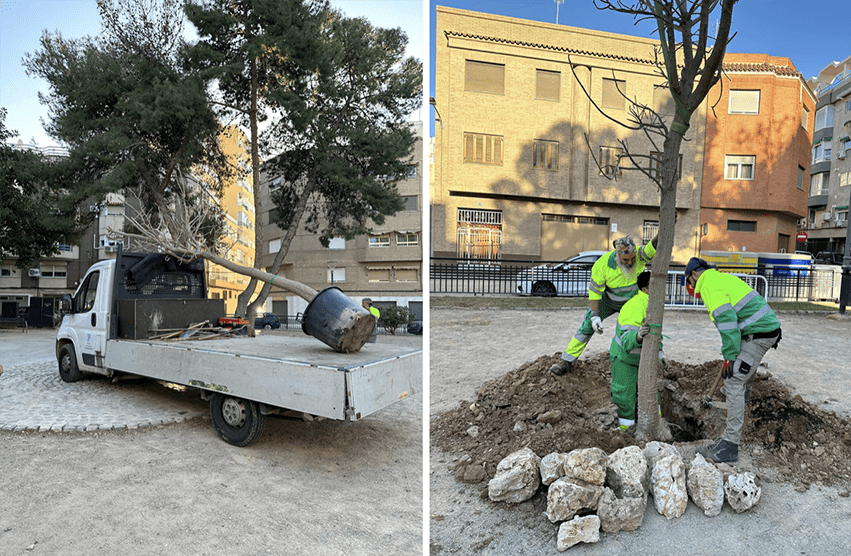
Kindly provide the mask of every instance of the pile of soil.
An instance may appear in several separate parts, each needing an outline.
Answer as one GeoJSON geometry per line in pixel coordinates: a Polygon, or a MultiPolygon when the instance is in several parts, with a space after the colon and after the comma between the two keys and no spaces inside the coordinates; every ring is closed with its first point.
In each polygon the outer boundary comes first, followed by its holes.
{"type": "MultiPolygon", "coordinates": [[[[482,385],[474,402],[462,401],[456,409],[436,415],[431,422],[431,442],[444,451],[459,455],[455,478],[469,482],[486,481],[495,475],[497,464],[510,453],[527,446],[541,457],[553,452],[565,453],[578,448],[598,447],[610,454],[623,446],[643,444],[619,430],[610,389],[611,375],[607,352],[578,360],[568,374],[558,377],[549,372],[550,366],[561,358],[559,354],[543,356],[482,385]],[[471,475],[470,469],[484,470],[471,475]]],[[[795,396],[768,372],[759,369],[746,413],[739,464],[751,464],[764,479],[788,482],[806,487],[811,484],[846,487],[851,486],[851,420],[816,407],[795,396]]],[[[719,360],[694,366],[672,361],[658,382],[663,416],[669,424],[674,436],[673,444],[693,445],[720,438],[727,410],[708,406],[703,402],[723,362],[719,360]]],[[[716,402],[724,399],[716,394],[716,402]]]]}

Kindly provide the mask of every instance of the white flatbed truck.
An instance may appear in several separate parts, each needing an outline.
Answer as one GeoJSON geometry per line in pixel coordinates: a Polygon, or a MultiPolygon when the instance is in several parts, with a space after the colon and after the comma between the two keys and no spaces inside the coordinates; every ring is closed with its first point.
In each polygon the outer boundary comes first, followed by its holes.
{"type": "Polygon", "coordinates": [[[67,382],[79,381],[85,373],[113,376],[123,374],[145,377],[197,389],[209,402],[214,427],[224,440],[239,447],[253,443],[264,433],[268,415],[286,409],[335,420],[357,420],[422,390],[423,378],[423,348],[371,342],[355,353],[340,354],[312,337],[291,337],[269,334],[253,338],[231,334],[224,338],[164,340],[148,339],[150,333],[165,329],[178,329],[224,316],[223,299],[207,299],[203,264],[184,265],[164,256],[120,252],[115,260],[100,261],[90,268],[72,299],[66,296],[63,320],[57,333],[56,350],[60,377],[67,382]]]}

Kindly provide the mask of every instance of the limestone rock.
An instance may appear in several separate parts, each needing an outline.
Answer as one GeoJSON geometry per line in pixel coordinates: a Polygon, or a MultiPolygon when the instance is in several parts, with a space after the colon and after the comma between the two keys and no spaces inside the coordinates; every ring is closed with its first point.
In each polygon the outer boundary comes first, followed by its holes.
{"type": "Polygon", "coordinates": [[[687,474],[687,491],[693,502],[704,511],[705,516],[713,517],[720,514],[724,500],[724,483],[722,474],[714,465],[706,461],[702,455],[698,453],[693,461],[687,474]]]}
{"type": "Polygon", "coordinates": [[[564,469],[563,465],[567,458],[567,454],[554,452],[541,459],[540,470],[542,483],[547,486],[564,475],[564,469]]]}
{"type": "Polygon", "coordinates": [[[645,458],[646,458],[651,469],[658,458],[669,455],[674,455],[679,456],[682,460],[682,455],[678,449],[674,446],[665,442],[651,441],[646,444],[644,451],[645,458]]]}
{"type": "Polygon", "coordinates": [[[682,516],[685,511],[688,501],[684,463],[679,455],[665,455],[656,459],[652,469],[650,482],[656,510],[662,515],[669,519],[682,516]]]}
{"type": "Polygon", "coordinates": [[[486,478],[486,473],[484,467],[480,464],[471,464],[460,466],[456,471],[455,478],[457,481],[469,484],[477,484],[486,478]]]}
{"type": "Polygon", "coordinates": [[[581,542],[590,543],[595,543],[599,541],[600,520],[596,515],[581,517],[575,517],[573,520],[562,523],[559,528],[557,543],[557,551],[562,552],[575,545],[581,542]]]}
{"type": "Polygon", "coordinates": [[[647,503],[647,494],[636,498],[618,498],[610,488],[605,487],[597,506],[597,515],[600,519],[602,531],[612,533],[623,531],[631,532],[638,529],[642,522],[647,503]]]}
{"type": "Polygon", "coordinates": [[[498,464],[496,474],[488,483],[488,496],[493,501],[502,501],[514,503],[522,502],[532,497],[540,485],[540,477],[539,468],[541,459],[531,450],[527,447],[508,455],[498,464]]]}
{"type": "Polygon", "coordinates": [[[598,448],[587,448],[585,449],[579,449],[569,452],[563,466],[565,476],[580,479],[589,483],[599,485],[603,485],[605,481],[608,457],[602,449],[598,448]]]}
{"type": "Polygon", "coordinates": [[[539,423],[554,424],[558,423],[562,419],[562,415],[561,411],[557,410],[552,410],[545,413],[539,415],[535,420],[539,423]]]}
{"type": "Polygon", "coordinates": [[[648,488],[648,463],[642,450],[637,446],[627,446],[616,451],[608,457],[606,477],[606,483],[618,498],[636,498],[645,496],[648,488]]]}
{"type": "Polygon", "coordinates": [[[749,509],[758,503],[761,497],[761,488],[756,482],[756,478],[754,474],[750,472],[746,472],[739,474],[734,474],[727,477],[724,489],[728,503],[738,514],[749,509]]]}
{"type": "Polygon", "coordinates": [[[475,425],[473,425],[466,430],[466,434],[471,437],[475,438],[479,436],[479,427],[475,425]]]}
{"type": "Polygon", "coordinates": [[[595,511],[604,488],[578,479],[563,477],[550,484],[548,491],[546,516],[554,523],[569,520],[575,517],[578,512],[585,510],[595,511]]]}

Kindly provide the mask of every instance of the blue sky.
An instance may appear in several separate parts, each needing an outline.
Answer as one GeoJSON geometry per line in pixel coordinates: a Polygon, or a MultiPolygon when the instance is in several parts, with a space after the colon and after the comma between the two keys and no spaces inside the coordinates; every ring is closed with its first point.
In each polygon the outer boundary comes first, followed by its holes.
{"type": "MultiPolygon", "coordinates": [[[[851,31],[851,12],[838,6],[845,3],[832,0],[821,2],[804,2],[800,0],[739,0],[733,11],[733,31],[738,33],[728,47],[728,52],[745,53],[761,53],[789,58],[807,80],[832,62],[844,60],[851,54],[851,45],[847,40],[851,31]]],[[[651,34],[655,27],[649,21],[636,26],[632,16],[595,10],[592,0],[566,0],[558,6],[554,0],[430,0],[429,15],[429,30],[434,28],[435,5],[439,5],[556,24],[556,10],[559,24],[602,31],[654,38],[651,34]]],[[[430,31],[429,83],[433,84],[434,44],[435,38],[434,32],[430,31]]],[[[432,84],[429,93],[434,94],[432,84]]]]}
{"type": "MultiPolygon", "coordinates": [[[[26,76],[21,61],[25,54],[40,49],[39,41],[43,30],[58,31],[66,38],[75,38],[99,34],[100,22],[95,0],[0,0],[0,106],[9,109],[5,126],[18,132],[16,139],[30,144],[32,138],[42,147],[56,143],[44,133],[40,120],[47,118],[47,108],[38,102],[38,92],[49,92],[46,82],[26,76]]],[[[331,4],[351,17],[364,16],[374,25],[381,27],[401,27],[409,36],[409,55],[414,55],[425,63],[424,6],[422,0],[331,0],[331,4]]],[[[411,117],[412,120],[423,120],[426,111],[411,117]]]]}

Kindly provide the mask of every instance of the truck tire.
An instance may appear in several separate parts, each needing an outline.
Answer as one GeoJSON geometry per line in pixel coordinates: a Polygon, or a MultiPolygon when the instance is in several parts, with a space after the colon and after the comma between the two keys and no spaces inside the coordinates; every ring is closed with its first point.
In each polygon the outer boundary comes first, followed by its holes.
{"type": "Polygon", "coordinates": [[[78,367],[75,352],[72,344],[66,344],[60,349],[58,361],[59,374],[63,381],[71,383],[78,381],[82,378],[82,373],[78,367]]]}
{"type": "Polygon", "coordinates": [[[272,325],[268,323],[267,323],[262,327],[267,330],[268,330],[272,329],[272,325]]]}
{"type": "Polygon", "coordinates": [[[225,441],[235,446],[244,447],[258,440],[265,430],[267,423],[267,415],[262,414],[259,409],[259,405],[255,402],[219,393],[215,393],[210,400],[210,408],[212,420],[215,429],[225,441]]]}

